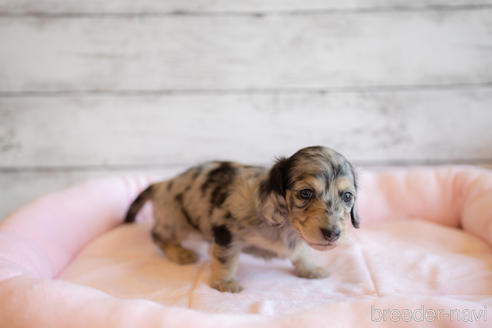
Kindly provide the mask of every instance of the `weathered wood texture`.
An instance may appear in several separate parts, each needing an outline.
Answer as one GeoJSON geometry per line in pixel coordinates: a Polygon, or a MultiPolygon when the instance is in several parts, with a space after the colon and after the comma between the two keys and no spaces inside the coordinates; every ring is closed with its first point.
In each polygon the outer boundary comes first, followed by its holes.
{"type": "Polygon", "coordinates": [[[361,166],[464,163],[490,165],[492,158],[492,0],[249,0],[143,0],[139,1],[121,0],[0,0],[0,198],[0,219],[27,200],[85,178],[138,170],[168,174],[203,160],[223,158],[267,165],[275,155],[286,155],[305,145],[323,144],[335,147],[361,166]]]}
{"type": "MultiPolygon", "coordinates": [[[[111,170],[95,169],[93,170],[84,170],[80,171],[68,170],[40,171],[32,171],[0,172],[0,186],[2,186],[2,191],[0,194],[0,221],[7,217],[19,208],[35,198],[43,196],[49,193],[56,192],[66,188],[74,184],[80,183],[89,179],[119,175],[117,176],[130,175],[135,172],[121,170],[117,171],[111,170]]],[[[159,177],[169,177],[180,171],[178,169],[164,170],[157,170],[145,170],[144,173],[159,177]]]]}
{"type": "Polygon", "coordinates": [[[442,9],[442,7],[469,7],[484,6],[492,4],[492,0],[357,0],[241,0],[195,0],[191,1],[175,0],[103,0],[45,0],[41,1],[27,0],[0,0],[0,11],[11,14],[20,13],[26,14],[46,13],[50,14],[63,13],[93,13],[97,14],[106,13],[154,14],[167,13],[175,14],[198,13],[240,13],[277,12],[281,13],[293,11],[298,12],[332,10],[383,10],[442,9]]]}
{"type": "Polygon", "coordinates": [[[213,90],[315,89],[376,87],[383,86],[485,84],[492,82],[492,8],[481,10],[453,10],[414,12],[373,12],[369,14],[341,13],[330,15],[261,16],[185,16],[105,18],[32,18],[2,17],[0,21],[0,92],[46,91],[213,90]]]}
{"type": "Polygon", "coordinates": [[[418,163],[449,162],[466,160],[491,159],[492,135],[492,89],[486,88],[482,90],[443,90],[328,94],[236,95],[172,95],[137,97],[95,96],[89,97],[2,98],[0,102],[2,124],[0,128],[0,168],[30,167],[105,166],[183,165],[216,158],[224,158],[257,163],[267,162],[275,155],[287,155],[306,145],[319,144],[330,145],[342,152],[357,163],[365,164],[402,162],[418,163]]]}

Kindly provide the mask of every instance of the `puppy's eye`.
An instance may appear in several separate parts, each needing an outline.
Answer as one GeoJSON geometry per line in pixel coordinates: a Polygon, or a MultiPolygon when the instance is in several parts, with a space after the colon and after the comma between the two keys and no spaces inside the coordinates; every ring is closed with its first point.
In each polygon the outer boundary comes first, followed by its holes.
{"type": "Polygon", "coordinates": [[[353,197],[352,193],[348,192],[345,192],[342,197],[342,200],[347,203],[350,203],[353,197]]]}
{"type": "Polygon", "coordinates": [[[299,197],[302,199],[306,199],[304,200],[311,199],[313,195],[313,191],[310,189],[304,189],[299,192],[299,197]]]}

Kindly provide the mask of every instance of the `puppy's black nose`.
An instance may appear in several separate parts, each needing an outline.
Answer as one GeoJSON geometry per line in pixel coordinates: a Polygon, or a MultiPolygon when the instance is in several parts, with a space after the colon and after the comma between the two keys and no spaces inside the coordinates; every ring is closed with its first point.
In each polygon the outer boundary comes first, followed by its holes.
{"type": "Polygon", "coordinates": [[[335,241],[340,237],[341,231],[339,228],[329,229],[324,228],[320,228],[322,234],[324,239],[328,241],[335,241]]]}

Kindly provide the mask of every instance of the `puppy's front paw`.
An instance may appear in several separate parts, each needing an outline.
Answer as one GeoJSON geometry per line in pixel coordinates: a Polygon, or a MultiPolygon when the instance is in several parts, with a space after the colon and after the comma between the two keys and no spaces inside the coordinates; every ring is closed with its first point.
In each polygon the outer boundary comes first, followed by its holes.
{"type": "Polygon", "coordinates": [[[184,248],[180,248],[176,255],[176,262],[179,264],[184,265],[196,263],[198,260],[198,255],[192,250],[191,250],[184,248]]]}
{"type": "Polygon", "coordinates": [[[321,267],[313,267],[311,268],[307,268],[297,269],[295,270],[295,274],[299,277],[310,279],[319,279],[328,277],[329,273],[328,272],[325,268],[321,267]]]}
{"type": "Polygon", "coordinates": [[[226,281],[222,280],[215,280],[217,281],[212,281],[210,284],[211,287],[221,292],[239,293],[239,292],[243,290],[243,287],[235,280],[226,281]]]}

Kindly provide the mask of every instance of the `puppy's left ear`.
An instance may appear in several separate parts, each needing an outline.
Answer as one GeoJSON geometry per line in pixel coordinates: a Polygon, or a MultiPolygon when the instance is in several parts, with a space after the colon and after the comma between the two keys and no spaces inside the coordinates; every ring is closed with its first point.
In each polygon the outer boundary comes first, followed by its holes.
{"type": "Polygon", "coordinates": [[[261,212],[263,216],[270,224],[275,225],[281,225],[285,222],[287,214],[281,208],[286,208],[285,203],[285,199],[278,194],[270,193],[267,199],[263,200],[261,204],[261,212]]]}
{"type": "Polygon", "coordinates": [[[351,210],[351,221],[354,228],[359,228],[359,225],[360,223],[357,211],[357,206],[355,202],[351,210]]]}
{"type": "Polygon", "coordinates": [[[289,167],[291,163],[290,159],[282,157],[277,160],[275,164],[272,168],[269,173],[268,183],[268,187],[269,191],[272,191],[285,197],[288,181],[288,173],[289,167]]]}
{"type": "Polygon", "coordinates": [[[286,203],[285,199],[288,181],[288,171],[291,163],[289,159],[285,158],[279,158],[268,174],[267,178],[260,184],[259,192],[258,192],[261,211],[263,215],[271,224],[278,225],[283,224],[286,219],[287,213],[285,213],[286,209],[286,203]]]}

